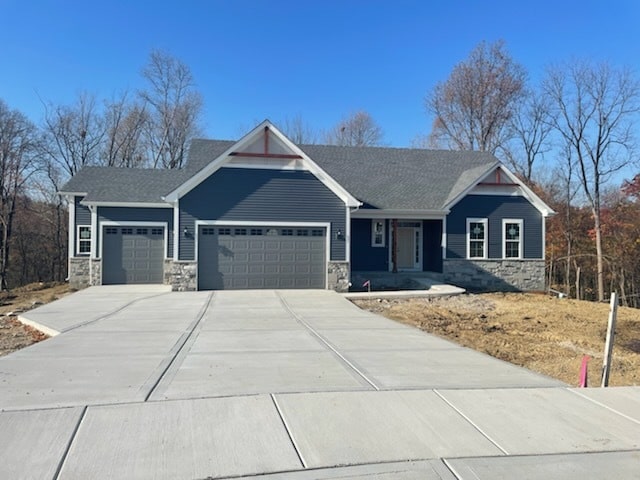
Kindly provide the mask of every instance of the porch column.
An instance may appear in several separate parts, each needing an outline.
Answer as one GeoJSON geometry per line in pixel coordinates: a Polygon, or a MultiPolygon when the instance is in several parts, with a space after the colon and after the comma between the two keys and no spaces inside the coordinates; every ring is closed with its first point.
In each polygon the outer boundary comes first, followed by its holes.
{"type": "Polygon", "coordinates": [[[391,223],[392,225],[392,256],[391,254],[392,260],[392,273],[397,273],[397,248],[398,250],[397,241],[397,232],[398,224],[397,219],[392,219],[391,223]]]}

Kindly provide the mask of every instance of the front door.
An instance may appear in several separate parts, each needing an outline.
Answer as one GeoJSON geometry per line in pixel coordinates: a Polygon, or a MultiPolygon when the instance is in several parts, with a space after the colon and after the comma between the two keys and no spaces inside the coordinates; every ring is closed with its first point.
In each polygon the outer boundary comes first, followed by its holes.
{"type": "Polygon", "coordinates": [[[398,222],[397,239],[398,244],[397,249],[397,268],[404,271],[411,270],[421,270],[421,256],[422,252],[421,243],[421,222],[398,222]]]}

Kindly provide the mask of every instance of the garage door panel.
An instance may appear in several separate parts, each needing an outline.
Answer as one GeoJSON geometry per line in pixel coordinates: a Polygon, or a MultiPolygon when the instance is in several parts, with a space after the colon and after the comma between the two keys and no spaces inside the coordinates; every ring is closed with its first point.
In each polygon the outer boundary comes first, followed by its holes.
{"type": "Polygon", "coordinates": [[[157,227],[152,228],[140,227],[116,227],[108,226],[103,228],[103,241],[102,266],[103,284],[128,284],[163,283],[163,275],[165,251],[164,229],[157,227]]]}
{"type": "Polygon", "coordinates": [[[310,229],[271,227],[248,227],[244,228],[218,227],[205,227],[209,234],[198,233],[198,289],[324,288],[326,280],[326,240],[324,229],[310,229]]]}

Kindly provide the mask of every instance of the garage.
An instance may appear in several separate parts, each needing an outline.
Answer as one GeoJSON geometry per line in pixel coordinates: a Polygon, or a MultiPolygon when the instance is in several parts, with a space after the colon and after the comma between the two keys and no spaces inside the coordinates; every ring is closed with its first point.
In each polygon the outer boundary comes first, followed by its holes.
{"type": "Polygon", "coordinates": [[[200,226],[198,233],[198,290],[222,289],[299,289],[326,288],[326,227],[276,226],[219,226],[200,226]]]}
{"type": "Polygon", "coordinates": [[[136,226],[105,226],[103,230],[102,283],[106,285],[113,284],[163,284],[163,266],[165,254],[165,233],[163,227],[136,226]]]}

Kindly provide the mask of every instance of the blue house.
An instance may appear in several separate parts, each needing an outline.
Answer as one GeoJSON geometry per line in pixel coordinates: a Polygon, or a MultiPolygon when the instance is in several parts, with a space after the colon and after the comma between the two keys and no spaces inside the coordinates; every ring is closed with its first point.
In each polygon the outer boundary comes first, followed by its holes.
{"type": "Polygon", "coordinates": [[[237,141],[193,140],[185,168],[173,170],[84,167],[60,191],[69,201],[69,276],[72,286],[109,284],[168,283],[176,290],[281,288],[324,288],[346,291],[353,279],[385,273],[392,274],[434,276],[456,285],[483,290],[541,290],[544,286],[545,219],[554,212],[492,155],[488,153],[369,147],[350,147],[294,144],[267,120],[237,141]]]}

